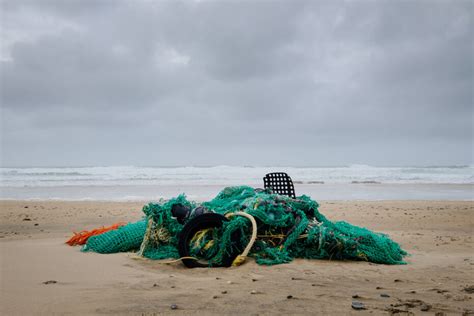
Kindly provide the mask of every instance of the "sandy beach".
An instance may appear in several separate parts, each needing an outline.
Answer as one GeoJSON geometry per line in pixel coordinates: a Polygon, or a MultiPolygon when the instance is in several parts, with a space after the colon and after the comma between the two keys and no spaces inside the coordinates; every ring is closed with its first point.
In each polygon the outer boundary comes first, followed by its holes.
{"type": "Polygon", "coordinates": [[[474,265],[473,248],[474,206],[472,202],[436,201],[381,201],[371,202],[351,201],[322,201],[320,211],[332,220],[344,220],[377,231],[387,233],[410,253],[407,265],[392,266],[350,261],[305,260],[299,259],[289,264],[268,267],[255,264],[252,260],[237,268],[188,269],[179,263],[168,265],[155,261],[138,259],[131,253],[105,255],[80,252],[80,248],[67,246],[63,243],[74,232],[110,224],[120,221],[135,221],[141,218],[142,202],[80,202],[2,201],[0,205],[1,315],[62,314],[109,314],[156,315],[161,314],[194,315],[266,315],[343,314],[366,315],[371,314],[432,315],[442,312],[448,315],[468,315],[474,311],[474,265]],[[351,309],[352,300],[363,302],[367,309],[359,311],[351,309]],[[178,309],[170,309],[174,303],[178,309]]]}
{"type": "Polygon", "coordinates": [[[21,315],[220,315],[389,315],[474,316],[474,117],[473,0],[348,1],[344,0],[255,1],[37,0],[0,0],[0,255],[0,316],[21,315]],[[121,223],[136,223],[90,240],[85,247],[65,243],[121,223]]]}

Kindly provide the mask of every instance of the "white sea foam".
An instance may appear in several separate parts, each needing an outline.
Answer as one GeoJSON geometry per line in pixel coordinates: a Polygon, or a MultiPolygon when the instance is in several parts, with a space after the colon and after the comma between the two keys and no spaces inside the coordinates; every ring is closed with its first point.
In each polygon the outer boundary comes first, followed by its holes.
{"type": "Polygon", "coordinates": [[[309,195],[317,199],[328,200],[379,200],[390,199],[457,200],[474,200],[474,166],[428,167],[376,167],[364,165],[351,165],[346,167],[243,167],[225,166],[203,167],[138,167],[130,166],[108,167],[42,168],[0,168],[0,199],[31,200],[94,200],[137,201],[156,200],[173,197],[181,193],[187,193],[189,198],[195,200],[208,200],[215,196],[224,186],[235,185],[249,185],[255,187],[263,187],[262,177],[267,173],[278,171],[287,172],[293,179],[297,193],[309,195]]]}
{"type": "Polygon", "coordinates": [[[280,171],[287,172],[295,182],[308,183],[342,184],[364,182],[395,184],[474,184],[474,166],[422,167],[376,167],[365,165],[351,165],[346,167],[245,167],[225,166],[203,167],[146,167],[124,166],[102,167],[48,168],[0,168],[0,187],[40,187],[63,186],[111,186],[134,185],[222,185],[261,184],[263,175],[269,172],[280,171]]]}

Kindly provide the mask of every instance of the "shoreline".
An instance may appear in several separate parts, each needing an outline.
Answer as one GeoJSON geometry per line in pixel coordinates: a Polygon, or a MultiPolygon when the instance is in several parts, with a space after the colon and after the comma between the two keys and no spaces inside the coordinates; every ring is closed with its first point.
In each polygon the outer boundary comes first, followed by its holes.
{"type": "Polygon", "coordinates": [[[151,260],[137,260],[132,252],[107,255],[81,252],[79,247],[71,247],[64,244],[74,231],[88,230],[120,221],[138,221],[142,216],[142,202],[50,201],[2,201],[0,203],[0,234],[1,272],[0,313],[5,315],[58,314],[130,315],[177,314],[232,315],[237,313],[266,315],[295,314],[329,314],[388,315],[398,310],[418,314],[422,308],[429,308],[429,314],[440,312],[460,315],[474,310],[473,293],[469,293],[469,287],[474,285],[473,231],[474,227],[474,204],[468,201],[320,201],[320,212],[334,222],[342,220],[388,235],[410,254],[407,265],[380,265],[359,261],[341,261],[296,259],[292,263],[273,266],[259,266],[251,259],[240,267],[204,269],[188,269],[179,263],[167,265],[151,260]],[[353,300],[364,302],[367,310],[355,311],[350,307],[353,300]],[[178,310],[171,310],[171,304],[177,304],[178,310]]]}
{"type": "MultiPolygon", "coordinates": [[[[41,201],[45,200],[74,201],[118,201],[128,202],[167,199],[185,193],[190,200],[205,201],[213,198],[227,185],[135,185],[85,186],[73,185],[71,186],[29,187],[1,187],[0,192],[0,200],[36,200],[41,201]]],[[[410,200],[425,200],[474,201],[474,184],[371,184],[364,183],[332,184],[295,184],[296,195],[309,195],[317,200],[359,201],[410,200]]],[[[262,187],[262,184],[245,184],[256,187],[262,187]]]]}

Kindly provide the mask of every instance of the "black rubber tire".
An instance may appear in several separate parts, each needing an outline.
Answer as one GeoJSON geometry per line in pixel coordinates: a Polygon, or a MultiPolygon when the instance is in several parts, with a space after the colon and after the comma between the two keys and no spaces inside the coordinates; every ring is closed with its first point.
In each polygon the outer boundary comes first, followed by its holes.
{"type": "MultiPolygon", "coordinates": [[[[201,215],[200,215],[193,218],[188,221],[180,232],[178,247],[180,257],[186,257],[190,256],[189,249],[189,240],[199,231],[208,228],[217,228],[222,227],[223,223],[228,220],[225,216],[215,213],[206,213],[201,215]]],[[[193,259],[183,259],[182,261],[186,267],[190,268],[203,267],[209,267],[209,265],[193,259]]],[[[216,267],[230,267],[233,261],[239,253],[238,249],[237,251],[225,257],[221,265],[213,265],[216,267]]],[[[240,238],[240,233],[235,236],[231,236],[234,238],[240,238]]]]}

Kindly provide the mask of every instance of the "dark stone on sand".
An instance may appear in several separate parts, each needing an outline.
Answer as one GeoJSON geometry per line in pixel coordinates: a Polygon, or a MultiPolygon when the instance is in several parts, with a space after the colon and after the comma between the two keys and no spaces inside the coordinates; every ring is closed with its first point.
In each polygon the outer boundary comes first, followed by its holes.
{"type": "Polygon", "coordinates": [[[54,280],[49,280],[44,282],[42,283],[47,285],[48,284],[55,284],[58,282],[54,280]]]}
{"type": "Polygon", "coordinates": [[[31,219],[29,218],[24,218],[23,221],[31,221],[31,219]]]}
{"type": "Polygon", "coordinates": [[[351,298],[359,298],[361,297],[357,294],[355,294],[351,296],[353,297],[351,298]]]}
{"type": "Polygon", "coordinates": [[[173,305],[170,305],[170,307],[173,311],[174,310],[178,309],[178,306],[175,304],[171,304],[173,305]]]}
{"type": "Polygon", "coordinates": [[[436,311],[435,316],[446,316],[446,313],[442,312],[437,312],[436,311]]]}
{"type": "Polygon", "coordinates": [[[258,280],[256,279],[252,279],[252,282],[256,282],[258,280]]]}
{"type": "Polygon", "coordinates": [[[29,207],[28,206],[24,206],[25,209],[29,207]]]}
{"type": "Polygon", "coordinates": [[[396,279],[393,281],[397,283],[398,282],[402,282],[402,280],[398,279],[396,279]]]}
{"type": "Polygon", "coordinates": [[[34,226],[39,226],[39,224],[37,223],[35,223],[34,226]]]}
{"type": "Polygon", "coordinates": [[[385,293],[383,293],[379,295],[382,297],[387,298],[388,298],[391,296],[385,293]]]}
{"type": "Polygon", "coordinates": [[[352,308],[356,310],[364,310],[366,309],[365,305],[361,302],[357,301],[353,301],[351,305],[352,308]]]}
{"type": "Polygon", "coordinates": [[[288,299],[292,299],[294,297],[292,295],[288,295],[287,298],[288,299]]]}
{"type": "Polygon", "coordinates": [[[427,304],[423,304],[420,306],[420,310],[423,311],[429,311],[431,309],[431,305],[427,304]]]}
{"type": "Polygon", "coordinates": [[[156,282],[155,284],[154,282],[153,287],[158,287],[159,286],[156,282]]]}
{"type": "Polygon", "coordinates": [[[377,290],[382,289],[384,289],[382,287],[378,286],[376,288],[377,290]]]}
{"type": "Polygon", "coordinates": [[[222,291],[221,294],[227,294],[227,291],[222,291]]]}
{"type": "Polygon", "coordinates": [[[463,288],[463,291],[469,293],[469,294],[473,294],[474,292],[474,285],[469,285],[471,286],[467,286],[463,288]]]}

